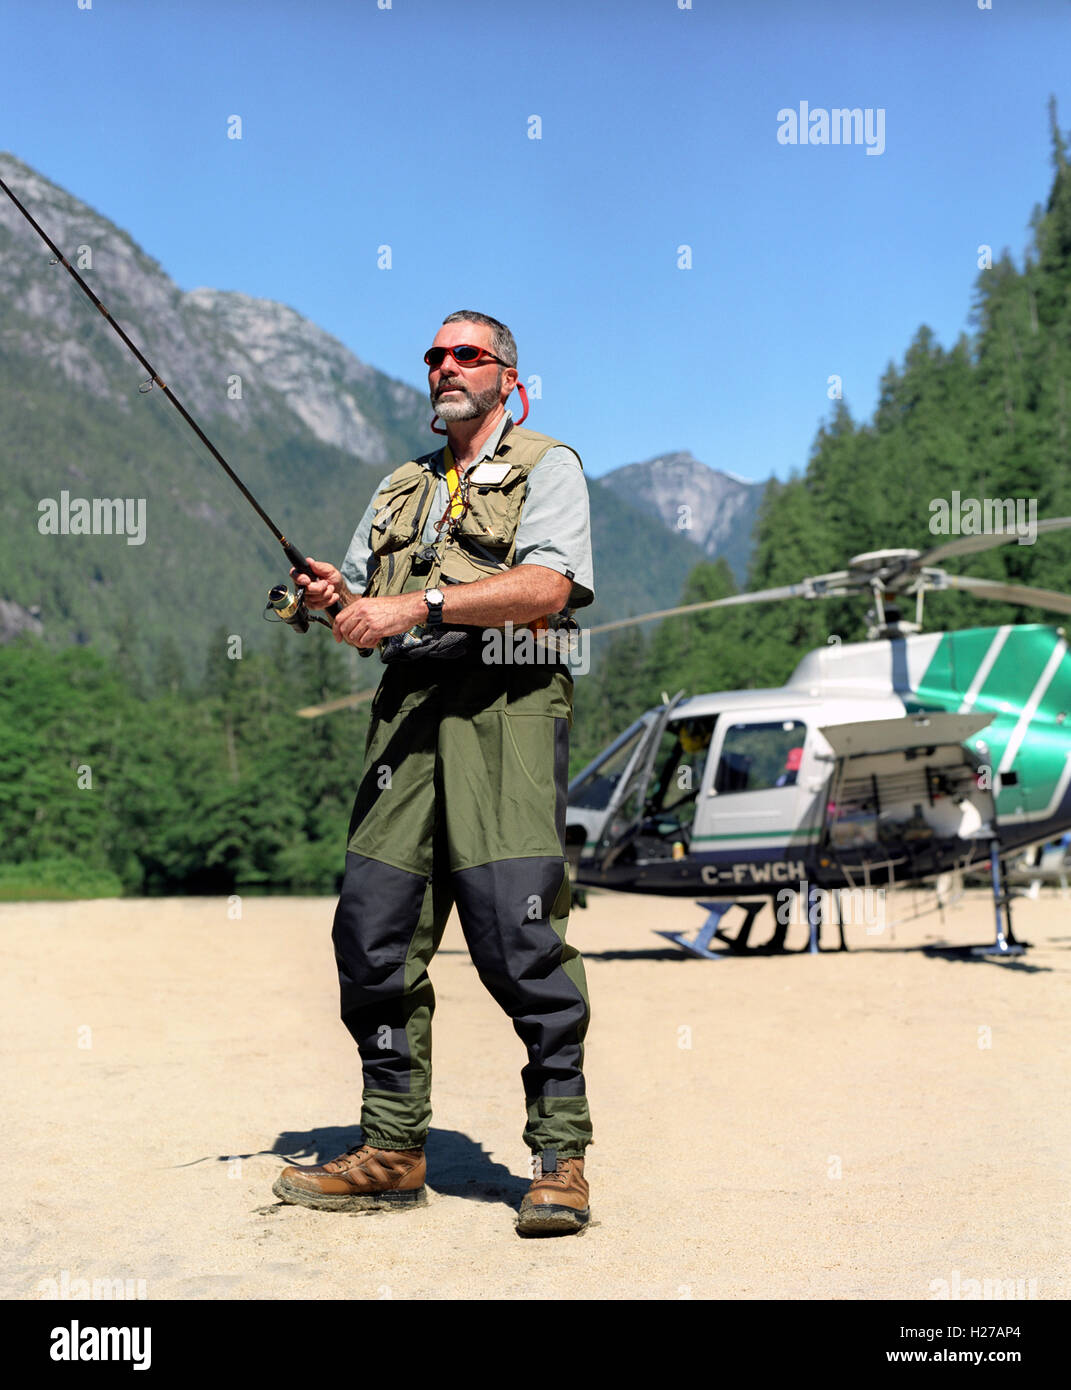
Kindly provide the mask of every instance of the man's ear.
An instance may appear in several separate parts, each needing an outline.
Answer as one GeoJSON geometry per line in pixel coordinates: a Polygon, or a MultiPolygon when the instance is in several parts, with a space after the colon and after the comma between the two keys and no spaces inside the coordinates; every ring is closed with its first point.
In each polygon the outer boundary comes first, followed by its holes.
{"type": "Polygon", "coordinates": [[[517,369],[510,367],[506,367],[502,373],[502,402],[504,403],[515,388],[519,379],[517,369]]]}

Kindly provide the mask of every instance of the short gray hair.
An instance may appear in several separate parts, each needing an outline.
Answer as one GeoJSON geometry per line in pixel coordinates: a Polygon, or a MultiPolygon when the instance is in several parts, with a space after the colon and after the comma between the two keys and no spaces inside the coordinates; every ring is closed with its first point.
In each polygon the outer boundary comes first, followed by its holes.
{"type": "Polygon", "coordinates": [[[476,311],[454,311],[443,320],[443,325],[460,322],[470,322],[489,327],[493,332],[491,347],[493,354],[499,358],[510,367],[516,367],[518,355],[515,340],[509,328],[495,318],[476,311]]]}

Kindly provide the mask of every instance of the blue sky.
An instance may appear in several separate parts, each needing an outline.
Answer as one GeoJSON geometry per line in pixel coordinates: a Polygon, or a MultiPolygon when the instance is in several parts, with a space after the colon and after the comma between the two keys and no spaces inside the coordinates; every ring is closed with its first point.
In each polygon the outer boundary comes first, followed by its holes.
{"type": "Polygon", "coordinates": [[[947,346],[967,326],[979,243],[1022,257],[1032,205],[1047,198],[1051,177],[1046,101],[1056,95],[1064,129],[1071,127],[1070,6],[1059,0],[997,0],[985,11],[973,0],[904,0],[892,5],[823,0],[805,3],[679,0],[390,1],[382,0],[91,0],[0,1],[0,50],[4,55],[1,145],[124,227],[184,289],[207,285],[284,301],[340,338],[364,361],[424,389],[422,354],[443,315],[457,308],[480,308],[509,322],[519,341],[521,375],[543,378],[529,423],[576,446],[592,474],[673,449],[689,449],[705,462],[756,479],[804,467],[834,373],[856,418],[870,416],[880,375],[925,321],[947,346]],[[806,100],[811,107],[885,110],[885,148],[779,144],[777,112],[806,100]],[[242,117],[242,140],[227,139],[229,116],[242,117]],[[679,245],[691,246],[692,269],[677,268],[679,245]],[[391,269],[377,268],[379,246],[391,246],[391,269]],[[529,139],[531,115],[542,119],[542,139],[529,139]]]}

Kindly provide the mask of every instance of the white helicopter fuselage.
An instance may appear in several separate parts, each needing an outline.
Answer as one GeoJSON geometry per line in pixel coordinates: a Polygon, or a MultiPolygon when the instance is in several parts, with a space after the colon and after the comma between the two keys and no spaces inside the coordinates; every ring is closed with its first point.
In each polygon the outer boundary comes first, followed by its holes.
{"type": "Polygon", "coordinates": [[[805,880],[832,885],[917,880],[984,859],[996,834],[1007,849],[1053,836],[1070,823],[1071,735],[1062,717],[1071,700],[1071,665],[1062,631],[1044,624],[920,634],[855,644],[834,643],[806,654],[785,687],[698,695],[649,711],[572,782],[566,829],[580,882],[634,891],[724,895],[771,894],[805,880]]]}

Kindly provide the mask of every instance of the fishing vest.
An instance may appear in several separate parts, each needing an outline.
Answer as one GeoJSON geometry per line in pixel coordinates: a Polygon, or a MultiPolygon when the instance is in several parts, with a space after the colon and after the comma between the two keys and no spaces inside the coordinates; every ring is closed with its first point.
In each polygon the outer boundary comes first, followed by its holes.
{"type": "Polygon", "coordinates": [[[442,585],[471,582],[511,568],[528,476],[543,456],[561,441],[512,424],[503,432],[493,458],[476,461],[468,470],[468,507],[452,526],[444,522],[439,538],[425,544],[423,534],[437,496],[439,477],[432,469],[437,451],[407,462],[394,471],[375,496],[370,541],[372,556],[365,597],[389,596],[442,585]]]}

